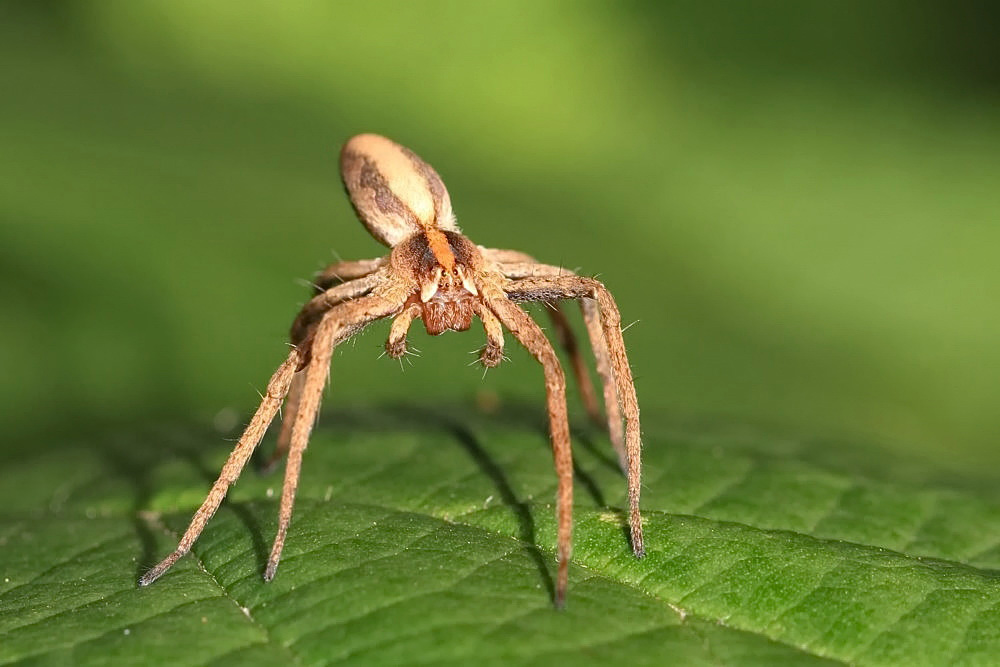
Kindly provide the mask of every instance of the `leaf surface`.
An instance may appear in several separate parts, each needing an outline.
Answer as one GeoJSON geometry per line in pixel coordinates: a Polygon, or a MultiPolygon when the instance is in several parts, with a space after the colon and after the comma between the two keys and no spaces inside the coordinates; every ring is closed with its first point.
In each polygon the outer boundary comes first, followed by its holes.
{"type": "Polygon", "coordinates": [[[576,432],[575,543],[568,608],[560,613],[551,608],[554,562],[554,478],[541,413],[515,406],[488,417],[459,406],[450,409],[356,408],[327,413],[307,453],[291,535],[276,580],[266,585],[260,577],[274,528],[281,475],[261,477],[248,469],[190,554],[150,588],[136,589],[136,576],[170,550],[227,453],[217,434],[172,427],[39,452],[8,465],[11,483],[1,488],[0,660],[95,663],[151,658],[174,664],[260,664],[291,663],[540,664],[569,659],[586,665],[626,660],[639,664],[810,664],[829,660],[865,664],[988,664],[1000,649],[1000,508],[988,486],[972,480],[940,479],[930,467],[875,465],[880,453],[841,443],[813,443],[730,428],[648,429],[645,441],[644,511],[648,556],[640,562],[629,554],[622,514],[624,487],[604,437],[586,428],[576,432]]]}

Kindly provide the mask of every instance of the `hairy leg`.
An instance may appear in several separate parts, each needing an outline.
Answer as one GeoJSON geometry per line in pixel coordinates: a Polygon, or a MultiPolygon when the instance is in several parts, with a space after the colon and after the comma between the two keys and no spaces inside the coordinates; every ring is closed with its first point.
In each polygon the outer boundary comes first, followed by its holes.
{"type": "Polygon", "coordinates": [[[360,297],[370,292],[384,280],[385,276],[381,273],[377,272],[334,286],[315,296],[302,307],[291,327],[290,337],[292,345],[298,345],[306,339],[314,325],[329,310],[352,299],[360,297]]]}
{"type": "Polygon", "coordinates": [[[494,368],[500,364],[503,359],[504,339],[502,325],[493,312],[480,302],[476,302],[475,311],[483,323],[487,339],[487,343],[480,352],[480,361],[485,368],[494,368]]]}
{"type": "Polygon", "coordinates": [[[399,312],[403,304],[373,294],[334,307],[327,311],[314,329],[310,339],[303,344],[310,346],[310,360],[305,370],[305,376],[298,407],[292,428],[279,514],[279,525],[265,572],[265,580],[270,581],[275,576],[290,522],[304,453],[319,410],[321,399],[329,373],[331,360],[334,347],[373,321],[399,312]]]}
{"type": "Polygon", "coordinates": [[[414,319],[421,314],[421,309],[419,305],[412,304],[406,308],[393,319],[390,329],[390,333],[385,345],[386,353],[391,358],[398,359],[404,356],[407,350],[407,333],[414,319]]]}
{"type": "Polygon", "coordinates": [[[322,292],[339,283],[343,283],[363,277],[375,272],[385,264],[385,257],[374,259],[339,261],[328,266],[315,276],[313,282],[318,292],[322,292]]]}
{"type": "MultiPolygon", "coordinates": [[[[600,319],[599,311],[595,300],[583,298],[580,303],[596,364],[598,374],[602,382],[607,430],[623,472],[628,470],[624,433],[618,392],[600,319]]],[[[579,353],[571,331],[562,313],[553,313],[552,317],[562,345],[571,359],[573,371],[581,391],[581,397],[589,414],[594,421],[600,424],[601,420],[589,374],[579,353]]],[[[499,270],[509,279],[576,277],[573,272],[561,267],[532,262],[530,257],[516,251],[492,251],[490,257],[499,263],[499,270]]],[[[549,304],[558,303],[552,299],[549,304]]],[[[556,294],[556,299],[564,298],[556,294]]]]}
{"type": "Polygon", "coordinates": [[[497,264],[499,271],[506,277],[512,279],[520,279],[534,277],[559,276],[572,276],[576,275],[573,271],[559,266],[544,264],[533,262],[503,262],[497,264]]]}
{"type": "Polygon", "coordinates": [[[293,375],[300,362],[299,350],[293,350],[272,376],[261,403],[229,457],[203,503],[196,512],[175,550],[139,580],[139,584],[143,586],[151,584],[188,552],[222,502],[229,488],[236,480],[273,419],[287,392],[293,375]]]}
{"type": "Polygon", "coordinates": [[[504,289],[511,301],[550,301],[557,298],[569,299],[590,298],[596,300],[599,307],[601,326],[615,380],[625,423],[625,445],[628,479],[629,519],[633,551],[638,558],[644,555],[642,527],[639,509],[641,466],[641,441],[638,404],[631,369],[629,365],[621,329],[621,320],[617,305],[610,293],[601,283],[593,279],[577,276],[543,277],[509,281],[504,289]]]}
{"type": "MultiPolygon", "coordinates": [[[[323,291],[304,305],[292,325],[290,336],[293,345],[298,345],[309,336],[310,329],[323,312],[341,303],[369,292],[378,283],[374,276],[362,275],[361,278],[338,284],[323,291]]],[[[298,409],[300,395],[305,381],[305,371],[301,369],[294,377],[284,407],[281,426],[274,451],[262,468],[265,473],[273,469],[287,452],[290,444],[291,432],[298,409]]],[[[363,260],[359,262],[341,262],[333,265],[327,270],[344,265],[351,267],[356,264],[374,263],[379,260],[363,260]]],[[[303,357],[303,364],[308,362],[308,349],[303,357]]]]}
{"type": "Polygon", "coordinates": [[[565,393],[565,377],[554,350],[542,331],[526,312],[508,299],[500,298],[491,300],[487,303],[502,323],[541,364],[544,372],[554,460],[558,480],[557,503],[558,567],[555,604],[561,608],[565,600],[568,583],[568,572],[572,540],[573,467],[565,393]]]}
{"type": "Polygon", "coordinates": [[[537,263],[533,257],[520,251],[507,249],[490,248],[482,246],[478,246],[478,248],[485,258],[491,261],[504,264],[513,263],[537,263]]]}
{"type": "Polygon", "coordinates": [[[581,353],[574,334],[564,311],[558,302],[550,302],[545,304],[559,342],[569,358],[571,363],[571,368],[579,389],[582,402],[588,415],[595,424],[602,426],[602,416],[590,375],[581,353]]]}
{"type": "Polygon", "coordinates": [[[606,421],[610,439],[619,460],[619,464],[623,472],[628,472],[628,464],[622,416],[617,387],[605,338],[603,332],[598,305],[594,299],[584,297],[579,300],[595,360],[596,368],[602,384],[606,421]]]}
{"type": "Polygon", "coordinates": [[[270,473],[287,452],[289,447],[292,427],[297,413],[302,390],[306,375],[304,370],[299,370],[292,378],[289,390],[283,407],[281,424],[275,448],[271,455],[261,468],[261,472],[265,474],[270,473]]]}

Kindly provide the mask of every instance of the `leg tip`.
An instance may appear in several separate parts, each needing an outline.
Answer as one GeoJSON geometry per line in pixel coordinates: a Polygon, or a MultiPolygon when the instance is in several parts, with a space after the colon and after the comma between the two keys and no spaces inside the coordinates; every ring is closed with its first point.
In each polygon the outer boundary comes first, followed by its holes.
{"type": "Polygon", "coordinates": [[[645,557],[646,554],[644,544],[644,537],[641,530],[633,530],[630,536],[630,540],[633,553],[637,559],[641,559],[645,557]]]}
{"type": "Polygon", "coordinates": [[[169,556],[144,574],[138,581],[138,587],[145,587],[153,583],[175,564],[186,552],[175,552],[169,556]]]}
{"type": "Polygon", "coordinates": [[[569,557],[567,552],[562,555],[559,562],[557,578],[555,589],[554,602],[556,610],[561,610],[565,608],[568,589],[568,567],[569,557]]]}
{"type": "Polygon", "coordinates": [[[554,601],[554,606],[557,611],[561,611],[565,609],[566,603],[566,596],[565,591],[557,591],[554,601]]]}
{"type": "Polygon", "coordinates": [[[640,559],[645,556],[644,537],[641,518],[637,510],[632,513],[629,521],[630,527],[629,536],[633,552],[636,558],[640,559]]]}
{"type": "Polygon", "coordinates": [[[480,351],[480,362],[484,368],[494,368],[500,365],[503,359],[503,349],[495,345],[485,345],[480,351]]]}
{"type": "Polygon", "coordinates": [[[154,568],[138,579],[138,587],[145,587],[155,582],[163,573],[165,571],[158,568],[154,568]]]}
{"type": "Polygon", "coordinates": [[[397,340],[390,339],[386,341],[385,348],[387,356],[394,359],[401,359],[407,352],[407,342],[405,337],[397,340]]]}
{"type": "Polygon", "coordinates": [[[644,546],[644,542],[641,536],[635,537],[637,536],[633,535],[632,540],[632,548],[634,555],[637,559],[641,559],[645,557],[646,553],[644,546]]]}

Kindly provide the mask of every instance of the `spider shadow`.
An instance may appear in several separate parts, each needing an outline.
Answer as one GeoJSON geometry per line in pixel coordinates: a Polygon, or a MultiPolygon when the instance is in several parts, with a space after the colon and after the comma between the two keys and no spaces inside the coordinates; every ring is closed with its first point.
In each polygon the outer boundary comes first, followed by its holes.
{"type": "Polygon", "coordinates": [[[155,563],[156,551],[156,539],[148,522],[142,518],[141,513],[148,505],[152,495],[152,489],[149,478],[149,461],[142,456],[141,449],[133,446],[123,438],[116,438],[106,446],[93,448],[103,461],[105,468],[111,471],[111,476],[130,480],[134,488],[133,500],[130,515],[130,521],[140,544],[140,554],[133,577],[136,582],[155,563]]]}
{"type": "MultiPolygon", "coordinates": [[[[467,415],[474,412],[468,405],[430,407],[410,404],[387,406],[380,411],[382,416],[391,415],[392,428],[410,430],[427,427],[448,432],[459,442],[496,485],[501,498],[507,504],[508,498],[517,500],[501,469],[479,444],[469,425],[477,423],[493,427],[498,425],[528,431],[537,435],[541,447],[550,442],[549,423],[532,403],[512,403],[495,414],[475,413],[464,421],[454,418],[455,414],[467,415]],[[475,453],[469,446],[476,447],[475,453]]],[[[572,445],[578,446],[602,466],[619,474],[624,474],[610,446],[600,447],[593,440],[594,427],[579,428],[571,424],[572,445]]],[[[574,454],[574,484],[579,483],[591,498],[594,504],[603,509],[610,509],[602,491],[592,475],[581,467],[579,457],[574,454]]],[[[371,424],[372,417],[358,421],[356,411],[333,415],[332,421],[342,426],[344,420],[356,427],[362,427],[366,423],[371,424]]]]}
{"type": "MultiPolygon", "coordinates": [[[[627,509],[612,507],[605,501],[603,493],[591,476],[578,467],[577,461],[574,457],[574,475],[588,492],[598,507],[617,516],[620,530],[626,543],[633,549],[632,538],[627,509]]],[[[591,438],[591,433],[573,430],[574,443],[578,443],[604,466],[617,472],[627,479],[627,474],[622,468],[615,455],[609,454],[606,448],[599,449],[591,438]]]]}
{"type": "MultiPolygon", "coordinates": [[[[575,476],[589,493],[598,507],[617,516],[620,530],[626,543],[634,550],[627,507],[611,507],[604,499],[603,493],[591,476],[577,467],[576,458],[574,458],[574,466],[575,476]]],[[[627,480],[627,473],[621,466],[617,458],[608,447],[600,448],[592,440],[593,427],[587,431],[573,431],[574,442],[578,443],[605,467],[615,471],[627,480]]]]}
{"type": "MultiPolygon", "coordinates": [[[[251,546],[257,565],[257,571],[262,577],[265,570],[270,553],[270,549],[264,538],[263,528],[250,508],[249,503],[233,502],[227,497],[220,507],[232,512],[245,527],[251,539],[251,546]]],[[[200,452],[189,448],[185,448],[179,452],[183,458],[189,462],[202,478],[206,480],[208,486],[213,485],[219,475],[218,469],[208,467],[204,462],[200,452]]]]}
{"type": "MultiPolygon", "coordinates": [[[[536,526],[527,502],[519,498],[503,469],[475,435],[475,427],[494,428],[501,426],[536,434],[539,445],[550,449],[549,422],[534,404],[507,404],[496,414],[484,414],[465,404],[429,406],[409,403],[367,408],[344,408],[328,411],[325,420],[331,428],[381,432],[396,431],[430,431],[446,433],[460,446],[479,469],[492,483],[502,504],[512,512],[518,524],[517,536],[538,571],[551,599],[555,600],[555,582],[542,551],[536,542],[536,526]]],[[[621,474],[620,466],[609,445],[600,448],[591,437],[592,429],[573,428],[574,442],[600,465],[621,474]]],[[[608,509],[604,495],[595,479],[579,465],[579,459],[574,457],[574,479],[598,507],[608,509]]],[[[624,533],[629,536],[627,525],[623,523],[624,533]]],[[[625,511],[618,511],[624,520],[625,511]]],[[[261,452],[261,462],[267,457],[261,452]]]]}
{"type": "MultiPolygon", "coordinates": [[[[466,404],[428,406],[409,403],[342,408],[327,411],[324,421],[331,429],[374,432],[407,431],[444,432],[458,445],[492,483],[502,504],[512,512],[518,524],[517,536],[538,571],[551,599],[555,596],[555,583],[541,548],[535,544],[536,527],[528,502],[518,497],[506,474],[475,433],[477,425],[526,431],[536,435],[539,445],[549,449],[548,421],[534,404],[507,404],[496,414],[485,414],[466,404]]],[[[185,461],[208,486],[215,482],[219,470],[206,463],[204,443],[219,440],[219,434],[212,429],[153,428],[99,447],[99,452],[116,477],[129,479],[133,485],[132,524],[141,545],[136,571],[136,580],[166,554],[159,553],[157,532],[161,529],[143,516],[153,496],[151,473],[158,460],[171,459],[185,461]]],[[[263,573],[269,554],[262,526],[250,504],[225,500],[223,506],[233,513],[249,534],[258,570],[263,573]]],[[[596,444],[592,436],[595,429],[573,427],[574,444],[600,465],[618,471],[618,464],[606,443],[596,444]]],[[[574,482],[587,493],[596,506],[609,509],[599,485],[574,457],[574,482]]],[[[261,463],[269,457],[273,447],[273,434],[254,454],[252,465],[261,474],[261,463]]]]}
{"type": "MultiPolygon", "coordinates": [[[[535,565],[552,601],[555,602],[555,581],[547,566],[541,550],[536,544],[534,522],[528,504],[519,500],[503,470],[480,444],[470,428],[465,424],[445,414],[426,409],[409,407],[410,418],[418,421],[432,415],[440,428],[451,434],[466,451],[483,472],[490,478],[497,490],[503,504],[511,509],[519,521],[519,536],[535,565]]],[[[525,404],[506,407],[502,414],[487,418],[493,423],[513,424],[537,433],[540,443],[548,443],[550,436],[548,422],[540,418],[538,410],[525,404]]],[[[625,509],[609,507],[602,491],[594,478],[579,465],[579,457],[573,456],[574,485],[579,483],[599,508],[611,511],[618,515],[621,529],[627,543],[631,545],[631,534],[625,509]]],[[[598,448],[591,436],[594,429],[582,430],[571,426],[572,442],[579,445],[601,465],[624,475],[616,456],[610,448],[598,448]]]]}
{"type": "Polygon", "coordinates": [[[528,504],[516,496],[504,472],[480,445],[471,431],[460,425],[451,426],[451,432],[484,474],[489,477],[496,488],[502,503],[513,512],[519,524],[518,537],[522,543],[524,550],[534,564],[551,600],[555,600],[555,581],[547,566],[544,556],[535,539],[535,525],[528,504]]]}
{"type": "MultiPolygon", "coordinates": [[[[162,529],[143,516],[153,496],[150,474],[158,461],[166,459],[183,460],[210,486],[217,479],[218,471],[204,462],[204,448],[197,445],[218,438],[218,434],[210,430],[165,429],[155,428],[141,431],[127,438],[117,438],[95,449],[107,467],[116,477],[130,480],[134,490],[131,515],[131,524],[140,543],[140,554],[137,561],[135,575],[136,581],[165,555],[158,550],[156,532],[162,529]]],[[[262,572],[268,555],[261,528],[250,508],[244,503],[224,502],[225,507],[236,515],[251,537],[253,550],[262,572]]]]}

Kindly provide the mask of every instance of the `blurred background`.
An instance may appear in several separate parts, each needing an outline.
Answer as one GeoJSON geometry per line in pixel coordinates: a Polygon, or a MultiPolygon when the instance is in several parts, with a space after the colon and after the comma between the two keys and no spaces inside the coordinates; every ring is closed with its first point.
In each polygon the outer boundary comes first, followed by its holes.
{"type": "MultiPolygon", "coordinates": [[[[513,248],[601,277],[616,295],[623,313],[647,433],[689,422],[749,424],[817,437],[851,437],[958,467],[1000,464],[1000,252],[1000,56],[995,9],[978,2],[498,2],[294,3],[109,0],[105,2],[3,2],[0,8],[0,447],[12,455],[70,435],[165,419],[208,424],[221,413],[247,415],[284,352],[288,325],[308,293],[300,281],[335,258],[374,257],[385,252],[355,220],[339,184],[336,157],[341,142],[361,130],[383,133],[412,148],[438,169],[448,186],[462,227],[479,244],[513,248]]],[[[424,356],[411,367],[378,357],[387,327],[377,326],[335,356],[331,401],[347,404],[450,401],[472,405],[478,393],[542,404],[542,374],[511,344],[512,362],[486,375],[467,365],[483,334],[411,337],[424,356]]]]}

